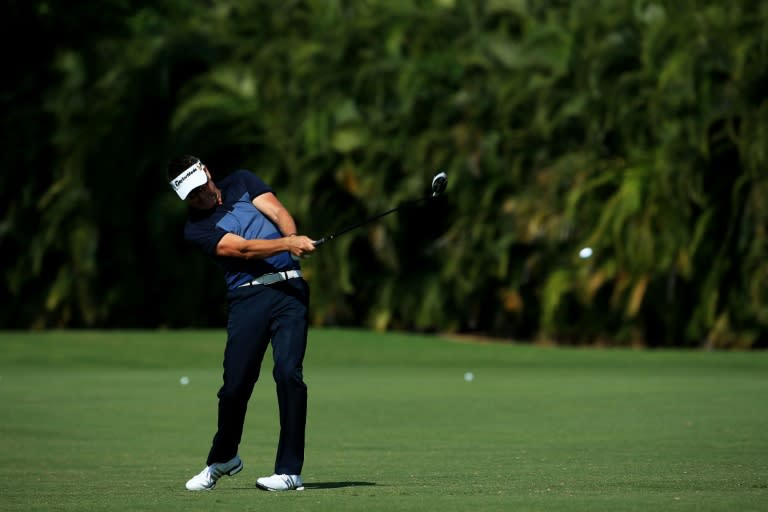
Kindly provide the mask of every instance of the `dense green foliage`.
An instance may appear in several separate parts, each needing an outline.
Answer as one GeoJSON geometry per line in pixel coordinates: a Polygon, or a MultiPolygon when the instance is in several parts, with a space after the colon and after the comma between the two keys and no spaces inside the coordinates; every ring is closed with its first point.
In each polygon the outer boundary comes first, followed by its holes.
{"type": "Polygon", "coordinates": [[[424,193],[434,172],[445,170],[450,178],[448,193],[430,208],[416,207],[333,241],[303,265],[313,286],[314,325],[363,325],[378,328],[483,332],[508,338],[543,338],[564,342],[739,347],[768,345],[768,101],[768,3],[743,0],[638,1],[414,0],[274,0],[200,3],[165,0],[133,5],[115,0],[64,7],[40,0],[18,5],[15,21],[49,46],[20,57],[2,94],[4,142],[2,188],[7,198],[0,229],[4,257],[3,326],[209,326],[222,322],[222,283],[216,268],[184,247],[179,235],[184,211],[163,180],[164,161],[183,151],[201,156],[214,172],[248,167],[273,185],[306,234],[317,237],[424,193]],[[582,246],[595,248],[591,260],[577,258],[582,246]]]}

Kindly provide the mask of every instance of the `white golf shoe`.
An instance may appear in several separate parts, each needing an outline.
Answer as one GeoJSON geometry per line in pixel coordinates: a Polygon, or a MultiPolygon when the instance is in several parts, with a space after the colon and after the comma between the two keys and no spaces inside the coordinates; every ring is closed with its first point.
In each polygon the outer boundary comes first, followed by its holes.
{"type": "Polygon", "coordinates": [[[270,491],[282,491],[295,490],[299,491],[304,490],[304,485],[300,475],[274,474],[270,476],[258,478],[256,482],[256,486],[262,489],[270,491]]]}
{"type": "Polygon", "coordinates": [[[237,454],[236,456],[229,461],[224,463],[215,463],[210,465],[203,469],[200,473],[189,480],[186,484],[186,489],[193,491],[209,490],[214,488],[218,479],[225,475],[232,476],[240,472],[243,468],[243,463],[237,454]]]}

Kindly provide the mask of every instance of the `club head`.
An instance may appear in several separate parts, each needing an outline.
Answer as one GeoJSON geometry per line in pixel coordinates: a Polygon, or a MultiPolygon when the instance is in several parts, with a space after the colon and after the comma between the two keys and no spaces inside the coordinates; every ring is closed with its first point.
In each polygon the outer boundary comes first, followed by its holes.
{"type": "Polygon", "coordinates": [[[444,191],[447,185],[447,176],[445,172],[441,172],[434,176],[432,183],[432,197],[436,197],[444,191]]]}

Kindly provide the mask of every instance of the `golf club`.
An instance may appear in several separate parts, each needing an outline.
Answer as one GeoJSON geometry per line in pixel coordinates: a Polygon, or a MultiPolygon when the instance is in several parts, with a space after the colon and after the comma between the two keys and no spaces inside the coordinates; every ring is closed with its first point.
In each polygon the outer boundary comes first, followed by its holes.
{"type": "Polygon", "coordinates": [[[447,176],[445,172],[441,172],[433,177],[431,188],[431,194],[419,199],[414,200],[402,203],[395,207],[386,211],[373,216],[330,234],[313,242],[315,246],[319,246],[341,235],[378,219],[394,212],[404,207],[414,205],[437,197],[444,191],[447,185],[447,176]]]}

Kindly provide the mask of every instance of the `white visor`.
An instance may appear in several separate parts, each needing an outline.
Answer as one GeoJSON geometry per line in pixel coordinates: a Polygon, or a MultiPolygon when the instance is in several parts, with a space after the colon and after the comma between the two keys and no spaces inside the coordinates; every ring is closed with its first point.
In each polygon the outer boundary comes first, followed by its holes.
{"type": "Polygon", "coordinates": [[[183,201],[185,200],[191,191],[196,188],[207,183],[208,178],[204,170],[203,164],[198,160],[197,162],[185,170],[171,181],[170,180],[170,185],[183,201]]]}

